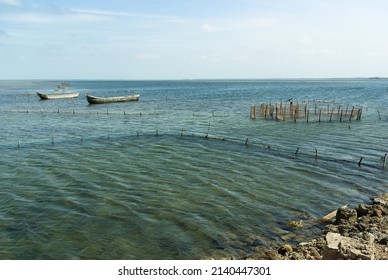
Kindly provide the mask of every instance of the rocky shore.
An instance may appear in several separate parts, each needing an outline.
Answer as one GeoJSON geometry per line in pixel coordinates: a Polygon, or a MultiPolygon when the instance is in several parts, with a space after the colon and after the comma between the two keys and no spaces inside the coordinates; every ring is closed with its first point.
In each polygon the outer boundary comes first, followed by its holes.
{"type": "Polygon", "coordinates": [[[296,246],[285,244],[280,247],[266,250],[244,257],[244,259],[279,260],[388,260],[388,192],[377,197],[373,198],[371,204],[360,204],[354,209],[347,207],[342,207],[337,210],[333,222],[327,224],[323,231],[321,236],[308,242],[303,242],[296,246]]]}

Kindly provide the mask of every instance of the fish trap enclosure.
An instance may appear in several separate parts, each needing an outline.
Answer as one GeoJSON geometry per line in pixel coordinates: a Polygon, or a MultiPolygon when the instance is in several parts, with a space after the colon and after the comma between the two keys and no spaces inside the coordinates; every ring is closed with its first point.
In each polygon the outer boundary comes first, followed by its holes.
{"type": "Polygon", "coordinates": [[[267,120],[274,120],[285,121],[287,120],[296,122],[302,120],[306,122],[329,122],[338,121],[342,122],[344,121],[361,120],[362,108],[355,106],[343,106],[333,101],[315,101],[306,101],[301,103],[289,101],[290,102],[262,103],[259,105],[252,105],[250,109],[250,116],[252,119],[261,118],[267,120]]]}

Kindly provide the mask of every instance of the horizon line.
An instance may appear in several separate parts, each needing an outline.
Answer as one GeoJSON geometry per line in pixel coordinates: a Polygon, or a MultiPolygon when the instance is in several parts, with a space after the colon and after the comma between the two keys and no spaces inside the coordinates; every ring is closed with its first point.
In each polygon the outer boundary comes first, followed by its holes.
{"type": "Polygon", "coordinates": [[[388,76],[372,76],[364,77],[361,76],[357,77],[324,77],[310,78],[304,77],[292,78],[288,77],[280,78],[270,78],[272,77],[264,78],[181,78],[173,79],[175,78],[157,79],[137,79],[115,78],[69,78],[65,79],[55,78],[9,78],[4,79],[0,78],[0,81],[65,81],[125,81],[215,81],[220,80],[218,81],[234,80],[238,81],[239,80],[272,80],[343,80],[362,79],[377,80],[384,79],[388,79],[388,76]]]}

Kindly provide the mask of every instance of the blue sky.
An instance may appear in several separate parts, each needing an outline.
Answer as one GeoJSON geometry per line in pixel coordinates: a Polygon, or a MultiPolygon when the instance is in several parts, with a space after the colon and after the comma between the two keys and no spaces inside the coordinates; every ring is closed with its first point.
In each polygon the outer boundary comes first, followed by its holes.
{"type": "Polygon", "coordinates": [[[388,1],[382,0],[206,0],[185,1],[171,0],[78,0],[63,1],[47,0],[0,0],[0,79],[202,79],[235,78],[324,78],[388,76],[388,1]]]}

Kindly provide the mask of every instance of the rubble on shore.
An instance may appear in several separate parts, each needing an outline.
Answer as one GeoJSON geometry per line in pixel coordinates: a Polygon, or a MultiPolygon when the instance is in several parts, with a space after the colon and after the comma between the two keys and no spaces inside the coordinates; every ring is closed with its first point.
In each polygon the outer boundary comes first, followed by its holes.
{"type": "Polygon", "coordinates": [[[328,224],[322,232],[322,236],[307,242],[303,242],[296,246],[285,244],[278,248],[270,249],[244,257],[244,259],[279,260],[388,260],[388,192],[372,199],[372,205],[360,204],[354,209],[347,207],[342,207],[337,210],[334,222],[328,224]]]}

